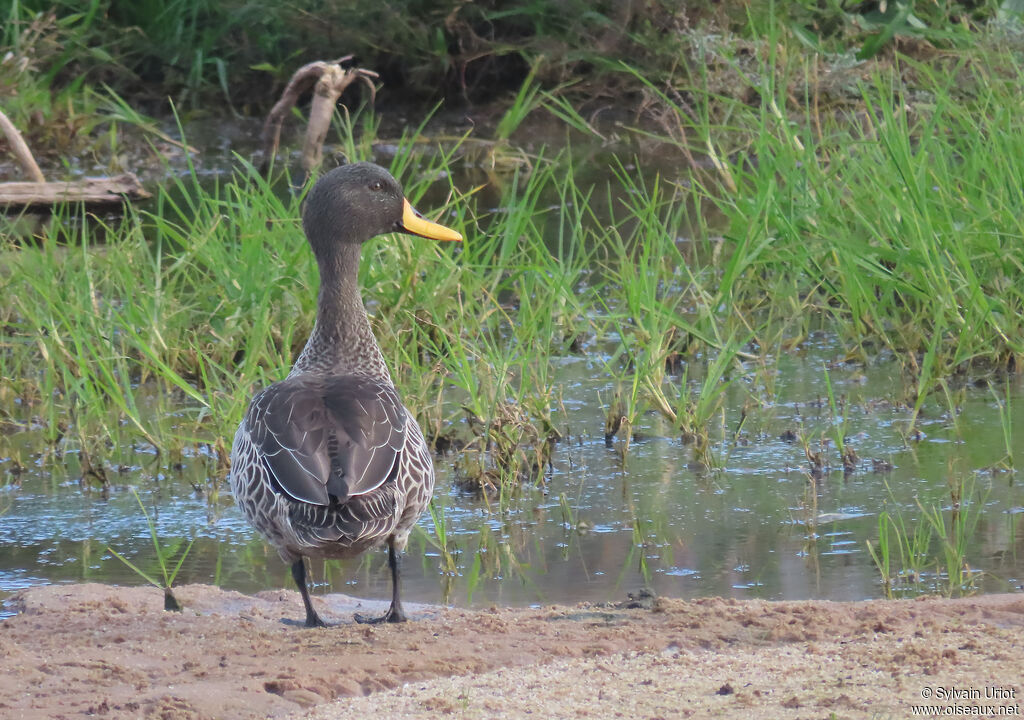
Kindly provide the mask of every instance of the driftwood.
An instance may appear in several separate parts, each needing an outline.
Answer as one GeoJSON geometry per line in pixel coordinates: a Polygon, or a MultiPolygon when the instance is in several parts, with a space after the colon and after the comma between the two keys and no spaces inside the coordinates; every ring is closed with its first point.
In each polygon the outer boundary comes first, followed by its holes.
{"type": "Polygon", "coordinates": [[[108,204],[120,204],[126,199],[140,199],[150,197],[134,174],[126,173],[115,177],[93,178],[64,182],[18,182],[0,183],[0,206],[19,207],[46,205],[50,206],[63,203],[108,204]]]}
{"type": "Polygon", "coordinates": [[[44,205],[50,206],[62,203],[118,204],[127,199],[136,199],[150,197],[134,174],[128,173],[108,178],[85,178],[81,180],[62,182],[47,182],[20,133],[4,113],[0,110],[0,130],[6,136],[16,158],[32,181],[0,183],[0,207],[24,207],[44,205]]]}
{"type": "Polygon", "coordinates": [[[342,68],[341,63],[351,60],[352,56],[347,56],[331,62],[319,61],[307,64],[293,74],[281,96],[268,115],[262,133],[264,157],[261,169],[265,174],[279,147],[281,127],[285,116],[297,102],[300,96],[312,87],[314,94],[302,154],[302,166],[307,172],[312,172],[322,161],[322,147],[328,131],[335,107],[343,91],[356,80],[361,80],[368,86],[372,103],[375,98],[376,89],[373,83],[379,76],[376,72],[361,68],[342,68]]]}

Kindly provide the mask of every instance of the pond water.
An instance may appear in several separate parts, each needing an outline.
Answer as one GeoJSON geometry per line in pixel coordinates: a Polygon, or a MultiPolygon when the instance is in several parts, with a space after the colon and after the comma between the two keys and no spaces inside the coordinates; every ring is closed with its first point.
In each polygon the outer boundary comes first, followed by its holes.
{"type": "MultiPolygon", "coordinates": [[[[839,362],[841,350],[824,334],[779,360],[774,403],[715,446],[721,468],[711,473],[692,468],[692,450],[649,414],[623,459],[621,438],[607,447],[598,393],[610,393],[595,358],[564,358],[556,372],[565,397],[567,437],[557,445],[543,485],[524,487],[499,510],[495,502],[456,489],[452,455],[438,457],[437,511],[443,513],[454,570],[443,563],[429,514],[413,535],[404,568],[404,592],[410,601],[475,605],[619,600],[646,586],[658,593],[680,597],[712,595],[777,599],[821,598],[849,600],[884,596],[884,585],[865,541],[876,542],[881,511],[901,520],[911,535],[927,509],[938,509],[949,524],[952,485],[965,485],[964,504],[972,525],[966,555],[978,591],[1018,590],[1024,577],[1024,496],[1012,473],[993,467],[1006,453],[998,394],[981,384],[967,388],[956,416],[928,402],[913,439],[902,437],[910,412],[890,397],[899,384],[896,363],[882,360],[871,366],[839,362]],[[812,438],[815,451],[834,421],[822,385],[826,364],[836,395],[845,397],[845,434],[861,458],[854,472],[832,471],[812,479],[802,442],[789,440],[787,430],[812,438]]],[[[225,485],[213,494],[198,492],[216,471],[213,461],[199,452],[168,469],[159,457],[139,451],[105,494],[80,489],[73,456],[57,467],[41,459],[0,491],[0,595],[39,583],[95,581],[138,585],[144,581],[109,551],[115,550],[151,574],[160,576],[147,522],[130,488],[136,487],[164,546],[195,538],[176,582],[212,583],[246,592],[292,586],[287,567],[263,544],[236,510],[225,485]]],[[[318,590],[385,599],[390,591],[384,551],[351,561],[312,564],[318,590]]],[[[942,589],[941,544],[935,536],[918,582],[898,585],[897,595],[942,589]]],[[[1024,441],[1024,396],[1018,377],[1009,388],[1014,446],[1024,441]]],[[[738,389],[726,402],[725,428],[737,428],[743,401],[738,389]]]]}
{"type": "MultiPolygon", "coordinates": [[[[966,554],[970,591],[1017,591],[1024,580],[1024,493],[1005,463],[1008,447],[1024,447],[1024,385],[1020,376],[972,382],[960,389],[954,410],[938,396],[927,401],[910,437],[905,436],[912,412],[899,399],[903,383],[898,362],[883,353],[869,364],[849,363],[835,338],[821,332],[770,364],[771,402],[745,409],[750,396],[737,385],[762,375],[741,376],[727,392],[713,451],[718,469],[710,473],[693,464],[693,450],[653,413],[644,416],[625,455],[621,438],[606,444],[602,401],[614,392],[601,348],[556,360],[555,379],[566,412],[557,420],[564,437],[556,446],[542,484],[522,487],[502,503],[458,490],[455,481],[456,454],[437,457],[436,518],[443,518],[451,563],[438,550],[433,518],[426,514],[412,537],[403,570],[403,596],[410,601],[474,606],[618,600],[645,587],[676,597],[715,595],[746,598],[852,600],[885,596],[886,589],[867,542],[878,543],[880,517],[896,543],[896,527],[909,536],[935,511],[949,529],[957,493],[961,493],[960,518],[967,517],[966,554]],[[837,423],[827,398],[825,367],[844,415],[840,431],[860,457],[852,473],[843,472],[833,443],[837,423]],[[831,459],[832,469],[812,478],[802,438],[831,459]]],[[[114,555],[112,549],[152,575],[160,575],[149,524],[131,489],[136,488],[163,546],[170,548],[195,540],[175,583],[211,583],[249,593],[292,585],[288,567],[257,537],[238,512],[214,459],[197,450],[170,463],[147,448],[121,449],[121,466],[108,493],[82,490],[73,453],[59,461],[40,453],[31,431],[0,438],[0,598],[20,588],[43,583],[94,581],[132,585],[146,582],[114,555]],[[15,476],[5,446],[32,460],[15,476]]],[[[384,552],[349,561],[313,562],[317,592],[343,592],[361,597],[388,598],[391,588],[384,552]]],[[[893,594],[910,595],[949,589],[942,539],[934,532],[920,562],[901,561],[893,548],[891,576],[904,572],[893,594]]]]}

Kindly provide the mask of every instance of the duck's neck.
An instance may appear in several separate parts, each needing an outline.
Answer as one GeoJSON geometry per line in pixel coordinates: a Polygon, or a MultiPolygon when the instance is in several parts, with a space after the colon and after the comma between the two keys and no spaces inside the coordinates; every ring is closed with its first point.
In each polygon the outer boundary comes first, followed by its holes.
{"type": "Polygon", "coordinates": [[[294,364],[290,375],[311,373],[334,375],[363,374],[391,381],[388,369],[372,332],[362,300],[357,278],[361,245],[344,243],[339,245],[329,257],[318,258],[320,281],[315,326],[302,352],[294,364]]]}

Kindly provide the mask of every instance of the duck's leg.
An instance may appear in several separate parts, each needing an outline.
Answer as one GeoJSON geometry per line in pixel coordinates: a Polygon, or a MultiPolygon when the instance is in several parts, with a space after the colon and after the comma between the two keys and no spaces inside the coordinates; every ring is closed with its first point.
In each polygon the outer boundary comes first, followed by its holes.
{"type": "Polygon", "coordinates": [[[300,591],[304,604],[306,612],[305,627],[327,627],[327,625],[319,616],[313,607],[307,586],[304,560],[301,556],[291,567],[292,576],[300,591]]]}
{"type": "Polygon", "coordinates": [[[408,618],[405,613],[400,598],[400,554],[396,550],[393,538],[388,541],[389,554],[388,559],[392,577],[392,586],[393,592],[391,605],[386,615],[376,618],[369,618],[358,613],[353,616],[356,622],[365,624],[392,623],[406,622],[408,618]]]}
{"type": "Polygon", "coordinates": [[[394,539],[389,540],[389,567],[391,571],[393,592],[392,597],[392,602],[388,612],[382,619],[387,622],[398,623],[407,621],[407,617],[402,606],[400,595],[400,571],[401,557],[400,552],[396,551],[394,544],[394,539]]]}

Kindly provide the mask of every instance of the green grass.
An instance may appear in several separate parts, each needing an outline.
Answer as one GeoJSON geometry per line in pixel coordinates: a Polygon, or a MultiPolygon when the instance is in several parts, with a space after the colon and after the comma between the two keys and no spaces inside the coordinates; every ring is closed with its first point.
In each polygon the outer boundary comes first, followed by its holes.
{"type": "Polygon", "coordinates": [[[976,590],[981,577],[981,572],[973,569],[967,559],[986,499],[976,490],[974,480],[966,476],[949,481],[950,503],[947,508],[915,498],[918,518],[910,518],[910,510],[897,507],[894,511],[884,510],[878,515],[878,535],[876,543],[866,540],[869,553],[881,577],[885,595],[891,597],[936,592],[948,597],[970,594],[976,590]]]}
{"type": "Polygon", "coordinates": [[[105,49],[86,41],[80,30],[81,24],[91,22],[95,10],[59,17],[54,12],[32,12],[17,1],[6,6],[0,2],[0,25],[0,98],[5,113],[22,134],[42,167],[61,165],[66,157],[88,158],[119,172],[120,128],[130,124],[154,129],[152,122],[133,111],[126,113],[127,104],[102,82],[110,75],[92,78],[80,70],[82,64],[101,65],[111,71],[119,66],[105,49]]]}
{"type": "Polygon", "coordinates": [[[1023,79],[1017,55],[964,59],[940,70],[902,59],[900,68],[924,81],[912,94],[891,76],[878,74],[856,90],[865,112],[859,117],[816,117],[808,104],[803,119],[792,120],[777,108],[786,107],[794,78],[777,77],[801,68],[765,67],[758,91],[762,102],[750,108],[717,96],[715,103],[729,107],[730,125],[740,131],[724,134],[710,121],[693,123],[681,107],[678,118],[709,146],[723,145],[715,175],[697,190],[727,218],[725,264],[719,294],[726,308],[756,308],[757,296],[800,309],[786,334],[806,332],[810,320],[824,319],[851,346],[880,345],[901,358],[915,379],[907,398],[917,411],[938,380],[971,365],[1014,366],[1022,353],[1024,293],[1013,282],[1024,261],[1017,238],[1022,236],[1020,171],[1002,162],[1024,150],[1024,134],[1010,118],[1022,110],[1020,98],[1008,92],[1023,79]]]}
{"type": "Polygon", "coordinates": [[[998,465],[1012,472],[1014,468],[1015,443],[1013,431],[1012,398],[1009,381],[1007,377],[1004,387],[1004,393],[1001,397],[990,383],[989,388],[999,413],[1000,427],[1005,450],[1005,456],[999,461],[998,465]]]}
{"type": "Polygon", "coordinates": [[[154,548],[157,564],[160,571],[160,580],[156,579],[152,574],[148,573],[116,551],[109,547],[106,549],[143,579],[164,593],[164,604],[165,610],[180,612],[181,608],[172,591],[172,586],[178,574],[194,543],[194,539],[181,549],[185,540],[179,540],[168,546],[162,544],[158,537],[154,518],[150,516],[137,492],[133,488],[132,492],[146,521],[154,548]],[[177,560],[172,569],[170,565],[176,556],[177,560]]]}

